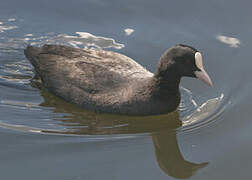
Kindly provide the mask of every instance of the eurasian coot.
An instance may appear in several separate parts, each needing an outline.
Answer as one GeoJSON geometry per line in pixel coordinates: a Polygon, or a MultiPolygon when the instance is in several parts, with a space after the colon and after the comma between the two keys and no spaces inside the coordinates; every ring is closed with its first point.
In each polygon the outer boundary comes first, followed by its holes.
{"type": "Polygon", "coordinates": [[[202,57],[200,52],[194,48],[186,45],[179,44],[167,50],[161,57],[159,61],[156,73],[153,74],[130,58],[118,53],[96,49],[83,49],[75,48],[59,45],[46,45],[39,47],[28,46],[24,52],[28,59],[34,67],[36,73],[36,77],[40,77],[44,86],[51,92],[67,101],[78,105],[86,109],[99,112],[103,112],[132,115],[147,115],[164,114],[176,110],[180,102],[179,84],[182,77],[185,76],[198,78],[212,87],[212,82],[203,67],[202,57]]]}

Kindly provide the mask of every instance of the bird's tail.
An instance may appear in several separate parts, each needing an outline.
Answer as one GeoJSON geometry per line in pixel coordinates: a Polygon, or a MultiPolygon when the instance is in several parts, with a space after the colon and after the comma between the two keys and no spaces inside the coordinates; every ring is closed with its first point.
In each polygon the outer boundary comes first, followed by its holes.
{"type": "Polygon", "coordinates": [[[37,58],[41,51],[41,48],[32,46],[30,45],[28,45],[24,51],[24,53],[27,58],[34,67],[36,68],[38,63],[38,58],[37,58]]]}

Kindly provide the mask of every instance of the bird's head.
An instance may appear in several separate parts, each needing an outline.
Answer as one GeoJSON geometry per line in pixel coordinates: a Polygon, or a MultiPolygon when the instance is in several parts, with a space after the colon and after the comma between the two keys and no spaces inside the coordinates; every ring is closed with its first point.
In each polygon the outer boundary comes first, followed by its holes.
{"type": "Polygon", "coordinates": [[[210,86],[213,87],[212,81],[211,80],[204,68],[202,55],[199,51],[192,47],[185,45],[179,44],[167,50],[161,57],[159,62],[158,69],[156,75],[163,78],[163,79],[172,78],[180,78],[184,76],[197,78],[201,80],[210,86]]]}

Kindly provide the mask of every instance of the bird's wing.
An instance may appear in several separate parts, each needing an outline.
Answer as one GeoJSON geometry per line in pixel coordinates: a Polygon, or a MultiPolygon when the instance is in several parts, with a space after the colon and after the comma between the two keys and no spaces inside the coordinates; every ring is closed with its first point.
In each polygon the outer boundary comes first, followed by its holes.
{"type": "Polygon", "coordinates": [[[64,88],[64,86],[69,86],[76,87],[88,93],[101,93],[107,91],[112,91],[125,85],[129,82],[152,76],[153,74],[147,70],[130,58],[121,54],[109,51],[89,49],[79,49],[57,45],[46,45],[41,48],[28,47],[25,51],[25,54],[31,62],[35,68],[35,70],[41,77],[45,85],[50,88],[64,88]]]}

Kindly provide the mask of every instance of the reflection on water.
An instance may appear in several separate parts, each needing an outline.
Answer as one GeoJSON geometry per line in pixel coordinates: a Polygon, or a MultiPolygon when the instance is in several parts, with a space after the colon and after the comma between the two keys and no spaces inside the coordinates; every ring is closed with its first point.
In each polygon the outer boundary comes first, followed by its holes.
{"type": "Polygon", "coordinates": [[[132,34],[135,30],[130,28],[126,28],[125,30],[124,28],[125,35],[128,36],[132,34]]]}
{"type": "Polygon", "coordinates": [[[11,22],[16,21],[16,19],[14,18],[9,18],[8,21],[11,22]]]}
{"type": "MultiPolygon", "coordinates": [[[[124,47],[124,44],[117,43],[114,39],[105,37],[97,36],[87,32],[76,32],[77,35],[76,36],[64,34],[61,34],[47,38],[45,38],[45,40],[40,42],[36,41],[31,43],[33,45],[55,44],[60,44],[69,45],[77,48],[78,47],[86,47],[105,48],[111,48],[120,49],[124,47]]],[[[32,39],[35,40],[37,39],[32,39]]]]}
{"type": "Polygon", "coordinates": [[[32,34],[25,34],[26,37],[32,37],[34,35],[32,34]]]}
{"type": "MultiPolygon", "coordinates": [[[[176,134],[176,129],[182,125],[180,121],[178,112],[170,113],[169,115],[151,116],[127,116],[95,113],[90,111],[86,111],[78,107],[68,103],[50,93],[46,90],[42,88],[41,90],[41,94],[44,98],[44,102],[39,106],[53,107],[55,113],[65,113],[64,117],[56,120],[63,122],[62,123],[70,129],[64,132],[49,130],[29,129],[33,132],[73,134],[84,135],[94,135],[125,134],[148,133],[152,132],[152,138],[155,149],[156,158],[159,166],[167,175],[177,178],[186,178],[190,177],[198,170],[204,167],[208,164],[207,162],[201,163],[196,163],[185,160],[179,149],[176,134]]],[[[29,130],[22,126],[23,130],[29,130]]]]}
{"type": "Polygon", "coordinates": [[[222,35],[218,35],[217,37],[216,35],[216,39],[225,44],[228,44],[230,47],[237,48],[241,43],[239,39],[232,37],[230,37],[222,35]]]}
{"type": "MultiPolygon", "coordinates": [[[[15,25],[11,25],[7,24],[9,25],[4,25],[5,23],[0,21],[0,33],[2,33],[6,31],[11,30],[18,28],[19,27],[15,25]]],[[[8,19],[8,22],[12,22],[16,20],[15,18],[12,18],[8,19]]]]}
{"type": "Polygon", "coordinates": [[[2,33],[2,32],[10,30],[15,29],[18,27],[16,26],[7,26],[1,25],[0,28],[0,33],[2,33]]]}
{"type": "Polygon", "coordinates": [[[152,135],[153,142],[155,149],[156,158],[160,168],[168,175],[173,177],[182,179],[190,177],[200,169],[203,168],[208,165],[208,162],[198,163],[196,163],[185,160],[179,149],[176,133],[170,133],[166,131],[162,131],[152,135]]]}
{"type": "MultiPolygon", "coordinates": [[[[98,135],[125,134],[147,133],[151,133],[153,143],[155,150],[156,159],[161,170],[169,176],[176,178],[189,178],[200,169],[206,167],[209,162],[198,163],[187,161],[181,153],[178,145],[176,129],[182,125],[181,121],[180,121],[178,112],[170,113],[169,115],[153,116],[126,116],[94,113],[90,111],[86,111],[74,105],[68,103],[50,93],[42,87],[41,90],[41,94],[44,98],[44,102],[39,105],[48,108],[53,108],[53,112],[64,114],[64,116],[53,120],[62,122],[66,128],[66,131],[61,131],[46,129],[42,129],[19,125],[12,125],[0,122],[0,126],[13,129],[38,133],[53,133],[81,135],[96,135],[92,138],[101,138],[101,136],[95,136],[98,135]]],[[[32,104],[26,104],[25,107],[35,110],[39,110],[39,106],[32,104]]],[[[10,105],[14,105],[24,107],[24,105],[17,102],[15,104],[9,102],[10,105]]],[[[8,102],[4,102],[2,103],[8,104],[8,102]]],[[[106,137],[111,139],[114,137],[106,137]]]]}
{"type": "Polygon", "coordinates": [[[190,177],[198,170],[206,166],[209,163],[195,163],[186,161],[180,151],[177,140],[176,135],[176,128],[180,127],[181,123],[178,112],[170,113],[169,115],[151,116],[126,116],[106,114],[98,114],[93,112],[85,111],[82,109],[67,103],[48,92],[42,89],[41,93],[45,100],[46,101],[40,105],[42,106],[51,107],[55,107],[54,111],[58,113],[62,112],[66,114],[64,120],[61,120],[65,125],[70,127],[71,130],[67,133],[82,134],[107,134],[132,134],[148,132],[148,133],[153,132],[152,135],[153,142],[155,149],[156,158],[159,166],[167,175],[177,178],[186,178],[190,177]]]}
{"type": "MultiPolygon", "coordinates": [[[[117,42],[112,38],[97,36],[87,32],[75,32],[76,35],[60,34],[58,34],[51,32],[47,33],[44,33],[44,35],[38,36],[33,35],[35,34],[30,33],[24,34],[24,38],[18,37],[14,38],[14,37],[7,38],[3,37],[1,38],[0,45],[1,52],[12,52],[16,50],[21,50],[23,53],[23,48],[24,48],[29,44],[37,46],[41,46],[45,44],[59,44],[66,45],[78,48],[84,48],[82,47],[91,48],[97,48],[101,49],[106,48],[110,48],[121,49],[125,47],[125,45],[117,42]]],[[[1,33],[18,28],[16,24],[16,19],[14,18],[10,18],[5,22],[0,21],[0,33],[1,33]]],[[[125,33],[127,36],[133,33],[135,31],[132,29],[127,28],[129,29],[125,29],[125,33]]]]}

